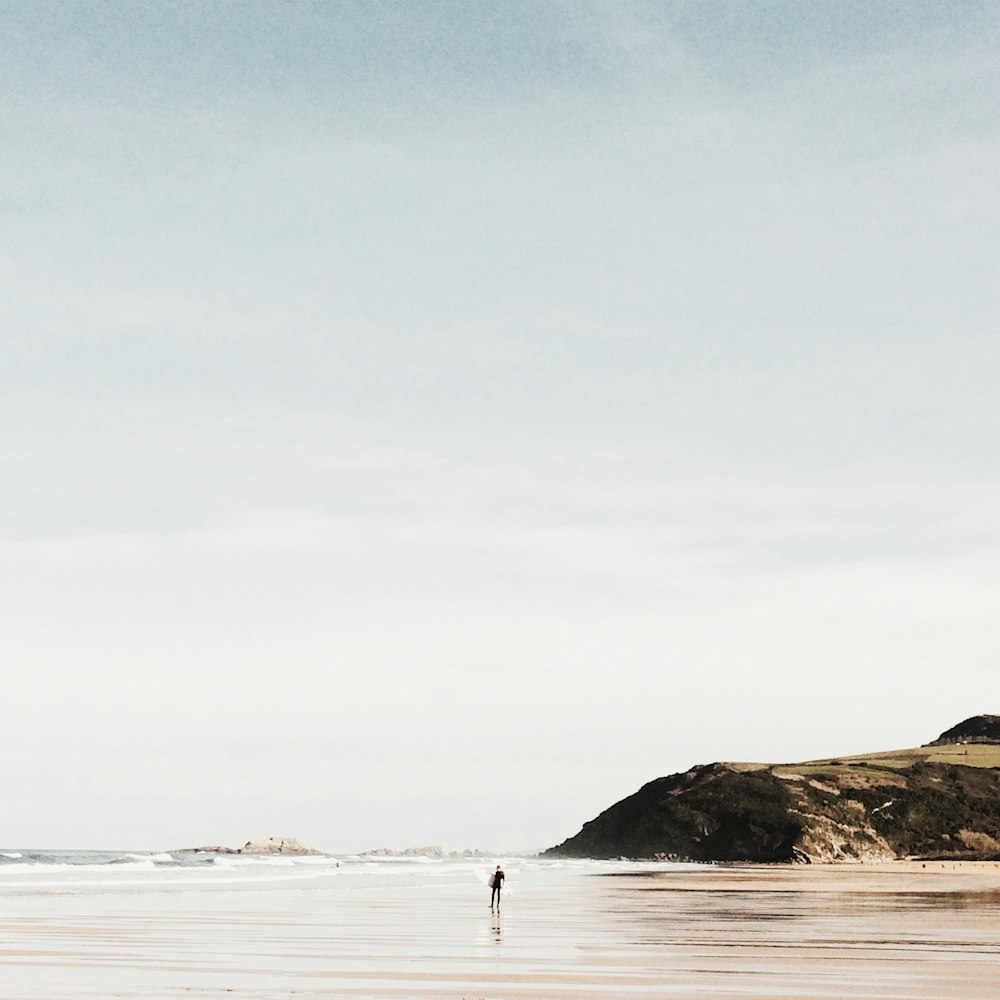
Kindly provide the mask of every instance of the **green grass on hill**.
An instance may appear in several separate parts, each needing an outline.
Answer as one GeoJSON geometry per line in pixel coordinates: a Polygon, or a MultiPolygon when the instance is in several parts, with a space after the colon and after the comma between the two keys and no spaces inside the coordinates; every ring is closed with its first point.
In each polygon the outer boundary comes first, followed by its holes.
{"type": "Polygon", "coordinates": [[[862,786],[884,783],[889,774],[903,770],[919,763],[930,763],[985,768],[1000,768],[1000,744],[978,744],[970,743],[875,752],[871,753],[784,764],[734,763],[727,765],[735,770],[743,772],[767,770],[783,779],[800,777],[806,779],[838,778],[862,786]]]}
{"type": "Polygon", "coordinates": [[[926,762],[988,768],[1000,767],[1000,744],[983,744],[969,743],[886,751],[806,762],[794,765],[785,765],[782,769],[794,767],[804,774],[803,769],[812,768],[828,769],[839,764],[850,766],[869,765],[874,767],[899,769],[909,767],[915,763],[926,762]]]}

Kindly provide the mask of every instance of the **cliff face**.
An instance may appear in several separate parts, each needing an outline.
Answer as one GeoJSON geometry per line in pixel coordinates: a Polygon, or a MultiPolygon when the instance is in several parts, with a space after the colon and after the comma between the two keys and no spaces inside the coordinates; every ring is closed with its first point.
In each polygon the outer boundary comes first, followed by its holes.
{"type": "Polygon", "coordinates": [[[664,853],[700,861],[742,859],[764,861],[788,860],[803,830],[802,819],[789,813],[787,791],[782,782],[768,771],[742,773],[720,763],[652,781],[584,826],[579,834],[545,854],[596,857],[653,857],[664,853]]]}
{"type": "Polygon", "coordinates": [[[956,747],[942,743],[939,750],[931,747],[791,765],[712,764],[654,780],[584,825],[579,834],[544,853],[549,856],[657,858],[664,857],[701,861],[875,861],[906,857],[1000,857],[1000,746],[956,747]]]}

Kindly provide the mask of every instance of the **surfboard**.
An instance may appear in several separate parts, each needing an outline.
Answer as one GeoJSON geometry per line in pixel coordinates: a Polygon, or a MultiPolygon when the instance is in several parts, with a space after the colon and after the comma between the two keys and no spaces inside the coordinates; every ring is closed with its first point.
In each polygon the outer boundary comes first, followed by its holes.
{"type": "Polygon", "coordinates": [[[491,889],[495,888],[495,874],[490,874],[488,881],[489,886],[491,889]]]}

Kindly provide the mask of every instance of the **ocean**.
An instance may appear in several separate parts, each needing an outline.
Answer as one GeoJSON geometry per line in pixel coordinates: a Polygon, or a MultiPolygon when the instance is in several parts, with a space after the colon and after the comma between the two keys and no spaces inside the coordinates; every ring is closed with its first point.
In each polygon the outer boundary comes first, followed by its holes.
{"type": "Polygon", "coordinates": [[[988,865],[782,866],[741,867],[558,860],[518,857],[249,856],[191,852],[9,850],[0,853],[0,999],[5,1000],[165,1000],[395,998],[558,1000],[581,997],[871,998],[881,1000],[994,1000],[1000,978],[1000,868],[988,865]],[[500,910],[491,910],[487,878],[499,862],[508,878],[500,910]]]}

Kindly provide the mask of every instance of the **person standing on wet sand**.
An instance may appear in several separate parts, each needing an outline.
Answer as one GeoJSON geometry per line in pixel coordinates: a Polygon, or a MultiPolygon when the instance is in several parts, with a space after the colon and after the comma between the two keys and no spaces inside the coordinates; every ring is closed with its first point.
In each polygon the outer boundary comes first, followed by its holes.
{"type": "Polygon", "coordinates": [[[491,909],[493,909],[495,899],[497,909],[499,909],[500,903],[500,894],[502,883],[506,877],[500,865],[497,865],[496,870],[490,878],[491,894],[491,909]]]}

